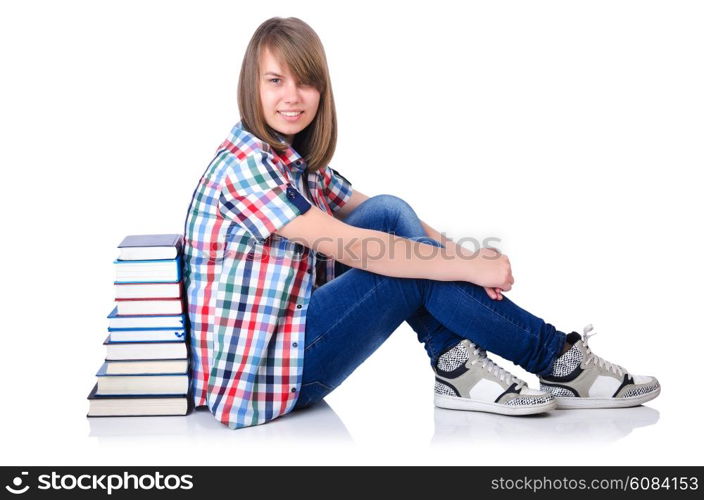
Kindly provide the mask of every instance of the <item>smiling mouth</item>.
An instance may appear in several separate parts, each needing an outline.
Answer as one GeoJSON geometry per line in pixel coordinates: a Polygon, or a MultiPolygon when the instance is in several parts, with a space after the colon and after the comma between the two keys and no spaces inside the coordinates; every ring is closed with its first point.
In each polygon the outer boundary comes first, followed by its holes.
{"type": "Polygon", "coordinates": [[[278,111],[278,113],[284,116],[290,117],[294,117],[298,116],[304,112],[302,111],[294,112],[290,112],[278,111]]]}

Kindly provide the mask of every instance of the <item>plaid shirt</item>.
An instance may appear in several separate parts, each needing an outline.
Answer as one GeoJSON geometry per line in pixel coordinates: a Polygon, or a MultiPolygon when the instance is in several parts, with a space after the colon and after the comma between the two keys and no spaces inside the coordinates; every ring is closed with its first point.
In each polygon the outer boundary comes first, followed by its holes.
{"type": "Polygon", "coordinates": [[[191,370],[195,406],[207,405],[216,418],[233,429],[267,422],[292,410],[297,399],[302,377],[306,313],[313,289],[333,278],[335,261],[274,233],[313,205],[330,214],[345,204],[352,192],[351,183],[329,166],[319,172],[307,173],[305,160],[291,147],[281,156],[268,145],[246,130],[241,122],[234,126],[228,138],[221,144],[195,189],[185,224],[184,271],[190,324],[191,370]]]}

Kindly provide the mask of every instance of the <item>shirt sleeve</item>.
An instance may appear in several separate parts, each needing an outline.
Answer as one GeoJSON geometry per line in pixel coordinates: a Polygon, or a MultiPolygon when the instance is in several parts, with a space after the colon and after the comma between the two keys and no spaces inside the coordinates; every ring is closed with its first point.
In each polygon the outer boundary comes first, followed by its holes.
{"type": "Polygon", "coordinates": [[[273,157],[269,152],[259,150],[241,161],[232,156],[223,181],[218,202],[218,209],[224,218],[232,220],[243,227],[257,239],[262,242],[271,234],[285,225],[297,216],[308,211],[312,206],[295,187],[290,184],[275,165],[273,157]]]}
{"type": "Polygon", "coordinates": [[[353,191],[351,182],[343,176],[336,170],[328,166],[323,171],[323,191],[327,200],[328,204],[333,212],[344,206],[351,196],[353,191]]]}

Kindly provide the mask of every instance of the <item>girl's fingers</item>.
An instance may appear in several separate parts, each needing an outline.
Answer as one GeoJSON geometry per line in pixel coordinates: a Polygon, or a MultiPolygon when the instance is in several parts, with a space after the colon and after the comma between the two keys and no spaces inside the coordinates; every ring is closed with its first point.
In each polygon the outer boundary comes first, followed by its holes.
{"type": "Polygon", "coordinates": [[[503,294],[502,296],[503,291],[501,288],[495,287],[484,287],[485,290],[491,299],[496,300],[502,300],[503,298],[503,294]]]}

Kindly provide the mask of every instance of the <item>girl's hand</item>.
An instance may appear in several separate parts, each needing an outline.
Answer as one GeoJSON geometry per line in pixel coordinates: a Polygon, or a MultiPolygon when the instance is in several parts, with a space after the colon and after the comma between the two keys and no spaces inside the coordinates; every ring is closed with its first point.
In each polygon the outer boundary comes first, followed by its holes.
{"type": "Polygon", "coordinates": [[[468,270],[471,274],[466,281],[468,281],[484,287],[487,294],[494,300],[501,300],[503,292],[510,290],[514,282],[508,257],[494,248],[483,248],[474,254],[475,259],[471,263],[468,270]]]}

